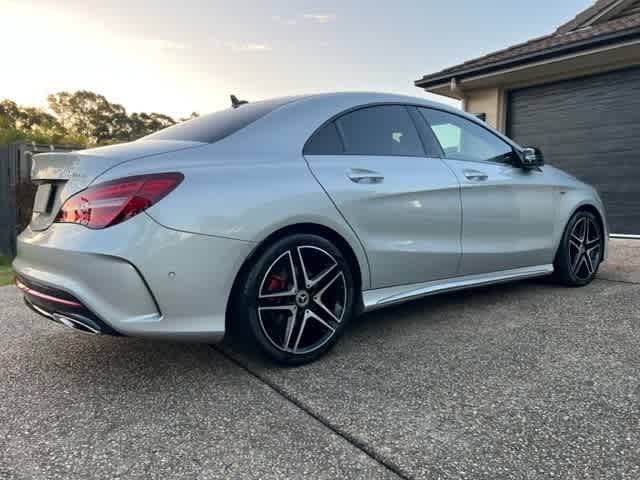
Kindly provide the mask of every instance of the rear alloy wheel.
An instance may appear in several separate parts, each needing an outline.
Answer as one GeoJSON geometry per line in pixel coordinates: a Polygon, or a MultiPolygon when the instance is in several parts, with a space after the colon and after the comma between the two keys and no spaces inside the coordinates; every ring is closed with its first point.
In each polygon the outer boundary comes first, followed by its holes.
{"type": "Polygon", "coordinates": [[[595,277],[602,259],[604,242],[603,233],[599,221],[592,213],[585,211],[579,211],[571,219],[566,229],[554,264],[558,280],[567,285],[574,286],[581,286],[589,284],[595,277]]]}
{"type": "Polygon", "coordinates": [[[313,360],[327,351],[336,341],[352,314],[354,294],[353,280],[349,266],[339,250],[325,239],[312,235],[295,235],[277,242],[264,253],[249,274],[244,293],[246,314],[253,336],[264,352],[276,361],[287,364],[302,364],[313,360]]]}

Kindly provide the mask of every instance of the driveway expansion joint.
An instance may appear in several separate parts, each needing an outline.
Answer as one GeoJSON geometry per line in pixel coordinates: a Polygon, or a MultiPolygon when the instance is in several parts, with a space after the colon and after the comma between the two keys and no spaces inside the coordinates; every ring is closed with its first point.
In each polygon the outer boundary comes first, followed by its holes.
{"type": "Polygon", "coordinates": [[[612,283],[617,283],[631,285],[640,285],[640,282],[638,282],[627,280],[618,280],[607,278],[600,277],[596,277],[596,280],[612,283]]]}
{"type": "Polygon", "coordinates": [[[357,449],[394,475],[403,480],[414,480],[411,476],[405,472],[398,466],[381,457],[377,452],[350,434],[335,426],[329,421],[322,416],[314,412],[275,383],[254,371],[249,367],[226,352],[217,345],[211,345],[212,348],[231,362],[238,367],[272,390],[285,400],[292,404],[328,429],[335,434],[357,449]]]}

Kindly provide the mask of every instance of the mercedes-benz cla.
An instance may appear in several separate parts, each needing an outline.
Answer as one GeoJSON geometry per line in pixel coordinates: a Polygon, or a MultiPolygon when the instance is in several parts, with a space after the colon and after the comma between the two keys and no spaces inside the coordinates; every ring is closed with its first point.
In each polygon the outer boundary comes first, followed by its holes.
{"type": "Polygon", "coordinates": [[[417,98],[372,93],[339,93],[292,97],[252,103],[234,101],[233,107],[171,127],[132,143],[67,153],[47,153],[34,156],[32,178],[38,187],[31,224],[19,237],[15,268],[17,284],[30,308],[57,322],[84,332],[211,342],[220,340],[228,329],[247,333],[266,355],[279,362],[299,365],[327,352],[354,317],[360,313],[439,292],[553,274],[562,284],[576,286],[590,283],[606,253],[607,229],[603,205],[595,189],[544,163],[540,150],[520,147],[479,120],[456,109],[417,98]]]}

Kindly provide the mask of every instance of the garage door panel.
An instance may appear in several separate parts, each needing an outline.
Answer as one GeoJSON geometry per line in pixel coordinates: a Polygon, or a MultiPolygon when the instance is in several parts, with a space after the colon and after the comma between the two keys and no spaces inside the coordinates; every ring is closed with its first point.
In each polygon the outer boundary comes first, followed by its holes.
{"type": "MultiPolygon", "coordinates": [[[[630,150],[622,150],[624,151],[609,152],[598,155],[591,155],[568,152],[554,152],[555,157],[562,155],[562,164],[559,168],[572,168],[574,172],[580,175],[597,176],[604,175],[599,181],[606,182],[608,178],[619,176],[623,170],[625,175],[632,175],[636,174],[637,166],[636,162],[629,162],[627,158],[635,153],[630,150]],[[585,162],[589,162],[588,168],[584,168],[585,162]]],[[[551,157],[548,163],[557,164],[551,157]]]]}
{"type": "MultiPolygon", "coordinates": [[[[594,112],[599,112],[602,114],[614,116],[616,112],[611,112],[610,107],[632,114],[638,112],[633,112],[633,109],[629,107],[628,103],[622,100],[609,100],[606,105],[599,103],[602,96],[592,97],[581,95],[580,99],[570,101],[561,97],[555,98],[548,98],[529,109],[525,108],[519,112],[519,116],[525,117],[532,114],[538,115],[539,108],[544,108],[548,113],[563,116],[570,117],[574,120],[580,121],[581,119],[575,114],[590,114],[594,112]],[[568,109],[573,110],[568,113],[568,109]]],[[[627,93],[629,96],[638,94],[627,93]]]]}
{"type": "Polygon", "coordinates": [[[640,198],[626,193],[616,192],[602,192],[601,194],[604,202],[608,205],[608,218],[609,224],[613,233],[630,233],[623,230],[624,226],[630,223],[635,223],[640,222],[640,198]]]}
{"type": "Polygon", "coordinates": [[[539,123],[542,114],[540,112],[532,118],[521,124],[516,124],[512,134],[523,136],[538,136],[543,139],[590,139],[593,145],[608,145],[617,140],[623,139],[633,145],[640,145],[640,139],[633,136],[629,129],[637,128],[640,123],[640,116],[633,118],[634,112],[619,111],[614,115],[602,115],[597,111],[593,110],[583,114],[580,119],[569,115],[555,116],[549,111],[544,112],[544,119],[552,120],[557,122],[562,127],[550,137],[549,134],[550,126],[545,123],[539,123]],[[593,134],[606,135],[606,137],[600,137],[603,141],[596,142],[593,138],[593,134]],[[524,128],[528,122],[532,125],[524,131],[518,131],[518,127],[524,128]]]}
{"type": "Polygon", "coordinates": [[[538,146],[542,149],[548,162],[595,186],[601,194],[607,209],[612,230],[616,233],[640,234],[640,68],[626,70],[512,91],[509,96],[508,134],[522,145],[538,146]]]}

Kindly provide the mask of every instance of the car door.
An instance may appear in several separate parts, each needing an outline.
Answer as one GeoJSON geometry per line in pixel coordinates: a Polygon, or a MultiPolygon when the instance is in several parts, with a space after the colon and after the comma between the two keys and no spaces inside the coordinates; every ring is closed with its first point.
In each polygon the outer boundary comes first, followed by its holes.
{"type": "Polygon", "coordinates": [[[456,275],[460,258],[461,206],[458,181],[441,159],[426,154],[424,142],[419,135],[409,109],[403,105],[377,105],[350,111],[321,127],[305,146],[305,157],[313,173],[362,242],[369,260],[373,288],[403,285],[450,277],[456,275]]]}
{"type": "Polygon", "coordinates": [[[441,145],[447,165],[454,171],[461,185],[463,216],[461,275],[487,273],[552,263],[554,254],[553,247],[553,235],[555,212],[555,188],[545,175],[544,169],[523,169],[514,165],[515,152],[511,145],[483,125],[452,113],[430,108],[419,108],[421,113],[441,145]]]}

